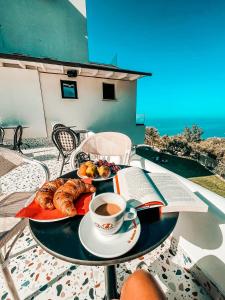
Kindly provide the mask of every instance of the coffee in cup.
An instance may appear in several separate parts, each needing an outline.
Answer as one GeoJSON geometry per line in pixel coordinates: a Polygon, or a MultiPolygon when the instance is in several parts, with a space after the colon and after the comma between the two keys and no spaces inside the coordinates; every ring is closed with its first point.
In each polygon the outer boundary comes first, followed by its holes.
{"type": "Polygon", "coordinates": [[[105,203],[101,205],[100,205],[95,211],[96,214],[104,216],[109,216],[117,214],[121,209],[120,208],[117,204],[111,203],[105,203]]]}
{"type": "Polygon", "coordinates": [[[100,232],[104,235],[111,235],[117,232],[121,227],[124,221],[129,220],[135,219],[137,215],[135,208],[131,207],[128,210],[126,200],[121,195],[114,193],[103,193],[93,198],[89,205],[89,209],[92,220],[95,226],[98,230],[100,232]]]}

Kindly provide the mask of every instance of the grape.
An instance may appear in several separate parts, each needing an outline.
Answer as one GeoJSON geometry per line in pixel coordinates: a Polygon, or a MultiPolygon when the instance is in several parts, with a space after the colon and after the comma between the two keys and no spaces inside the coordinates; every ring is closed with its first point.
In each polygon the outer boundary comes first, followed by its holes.
{"type": "Polygon", "coordinates": [[[112,174],[116,174],[121,168],[113,162],[107,162],[107,160],[99,160],[94,164],[98,167],[105,166],[109,167],[110,170],[112,174]]]}
{"type": "Polygon", "coordinates": [[[120,169],[121,168],[114,163],[108,163],[108,165],[112,173],[112,174],[116,174],[120,169]]]}

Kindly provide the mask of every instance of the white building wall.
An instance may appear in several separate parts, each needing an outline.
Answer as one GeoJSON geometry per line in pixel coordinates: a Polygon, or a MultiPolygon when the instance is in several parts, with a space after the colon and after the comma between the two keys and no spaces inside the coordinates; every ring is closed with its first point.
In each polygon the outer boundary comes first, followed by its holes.
{"type": "MultiPolygon", "coordinates": [[[[76,125],[78,129],[88,129],[96,132],[105,131],[118,131],[129,135],[134,143],[142,143],[144,139],[144,126],[136,126],[136,81],[114,80],[77,76],[79,77],[72,79],[77,81],[78,95],[79,99],[62,99],[60,81],[69,79],[66,75],[43,73],[39,73],[35,70],[0,67],[0,124],[14,125],[21,124],[30,127],[24,130],[23,137],[28,138],[44,137],[51,136],[52,128],[52,124],[58,122],[63,123],[68,126],[76,125]],[[106,101],[102,100],[102,82],[114,83],[116,88],[116,101],[106,101]]],[[[13,134],[13,130],[6,130],[6,138],[12,138],[13,134]]]]}
{"type": "MultiPolygon", "coordinates": [[[[0,68],[0,124],[11,125],[20,124],[25,125],[30,127],[24,130],[24,137],[46,137],[46,129],[44,116],[38,72],[35,70],[26,70],[14,68],[0,68]]],[[[13,130],[6,130],[6,138],[12,138],[13,134],[13,130]]]]}
{"type": "Polygon", "coordinates": [[[61,93],[60,80],[68,80],[68,77],[63,75],[42,73],[40,74],[47,126],[47,130],[50,135],[52,128],[52,124],[56,122],[62,123],[68,126],[76,125],[79,129],[88,129],[96,132],[103,131],[119,131],[129,135],[132,139],[134,143],[139,143],[143,142],[144,136],[144,127],[136,127],[136,81],[114,80],[77,76],[74,80],[77,82],[78,96],[79,99],[61,99],[61,93]],[[102,82],[114,83],[116,88],[116,101],[102,101],[102,82]]]}

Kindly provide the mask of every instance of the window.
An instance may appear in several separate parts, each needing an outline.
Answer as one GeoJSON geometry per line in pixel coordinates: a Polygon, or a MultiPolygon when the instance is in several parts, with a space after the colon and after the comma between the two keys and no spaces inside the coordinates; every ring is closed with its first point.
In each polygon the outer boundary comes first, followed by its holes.
{"type": "Polygon", "coordinates": [[[76,81],[68,81],[62,80],[60,81],[61,83],[61,90],[62,98],[75,99],[79,98],[78,97],[77,90],[77,85],[76,81]]]}
{"type": "Polygon", "coordinates": [[[115,85],[113,84],[103,83],[103,99],[106,100],[116,100],[115,95],[115,85]]]}

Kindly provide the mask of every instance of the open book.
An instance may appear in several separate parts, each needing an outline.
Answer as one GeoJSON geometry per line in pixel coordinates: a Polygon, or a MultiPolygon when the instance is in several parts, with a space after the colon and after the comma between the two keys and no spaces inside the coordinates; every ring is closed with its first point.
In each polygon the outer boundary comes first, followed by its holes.
{"type": "Polygon", "coordinates": [[[142,169],[135,167],[131,167],[120,170],[114,178],[114,191],[120,194],[133,206],[139,210],[154,207],[158,207],[162,206],[162,212],[188,211],[195,212],[208,212],[208,206],[198,197],[184,185],[181,181],[171,174],[167,173],[145,173],[142,169]]]}

